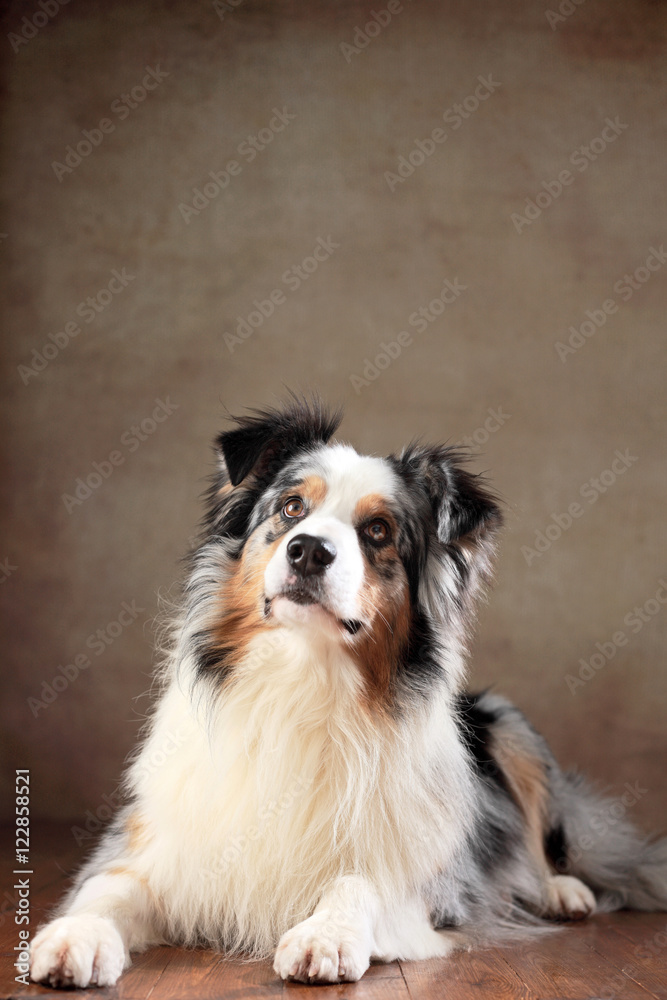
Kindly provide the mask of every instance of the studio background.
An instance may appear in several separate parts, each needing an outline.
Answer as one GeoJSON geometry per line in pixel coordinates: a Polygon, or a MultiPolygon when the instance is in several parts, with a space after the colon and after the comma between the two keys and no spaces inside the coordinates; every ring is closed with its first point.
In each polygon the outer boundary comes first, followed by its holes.
{"type": "Polygon", "coordinates": [[[508,506],[495,587],[481,612],[470,671],[473,687],[493,684],[523,707],[566,766],[578,765],[618,797],[635,787],[632,818],[653,827],[665,824],[665,609],[664,320],[667,297],[665,182],[665,4],[637,0],[556,4],[555,0],[474,2],[226,2],[56,3],[9,3],[5,15],[4,219],[0,247],[6,316],[3,411],[8,462],[1,489],[5,520],[0,595],[5,611],[2,716],[7,784],[18,767],[32,768],[32,816],[67,820],[103,812],[148,707],[156,595],[172,593],[200,513],[199,498],[213,463],[210,443],[229,412],[276,402],[287,387],[314,389],[347,412],[339,435],[362,450],[385,455],[414,438],[473,442],[475,471],[486,471],[508,506]]]}

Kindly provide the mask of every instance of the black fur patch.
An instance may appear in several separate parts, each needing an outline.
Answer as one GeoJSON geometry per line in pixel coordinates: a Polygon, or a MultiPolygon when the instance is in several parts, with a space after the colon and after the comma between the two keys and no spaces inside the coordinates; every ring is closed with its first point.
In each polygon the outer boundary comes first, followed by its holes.
{"type": "Polygon", "coordinates": [[[547,832],[545,836],[544,843],[545,854],[557,872],[564,873],[568,871],[569,865],[565,833],[562,825],[558,824],[547,832]]]}
{"type": "Polygon", "coordinates": [[[418,609],[413,609],[407,646],[398,670],[398,681],[406,685],[408,689],[428,697],[434,680],[442,674],[442,668],[438,658],[435,636],[428,618],[418,609]]]}
{"type": "Polygon", "coordinates": [[[499,717],[494,713],[479,706],[479,702],[485,692],[471,693],[466,692],[457,695],[456,702],[460,732],[464,742],[477,767],[478,773],[493,782],[509,795],[510,790],[503,772],[491,752],[492,740],[491,729],[499,717]]]}
{"type": "Polygon", "coordinates": [[[207,496],[207,505],[208,511],[205,521],[209,536],[214,535],[223,538],[244,539],[248,528],[249,522],[261,492],[259,488],[242,490],[229,496],[221,496],[219,491],[221,486],[220,478],[216,476],[207,496]]]}
{"type": "Polygon", "coordinates": [[[501,715],[481,706],[480,702],[486,692],[471,693],[463,692],[456,696],[456,708],[460,734],[476,766],[476,772],[484,783],[483,796],[490,795],[496,798],[502,798],[507,805],[506,820],[502,825],[483,812],[470,844],[470,851],[481,871],[486,875],[512,857],[521,840],[522,820],[503,770],[493,756],[493,728],[501,715]]]}
{"type": "Polygon", "coordinates": [[[318,443],[327,443],[337,428],[342,418],[342,412],[328,413],[316,397],[311,401],[292,395],[292,402],[282,409],[254,410],[251,415],[233,418],[238,427],[220,434],[216,443],[224,458],[232,485],[237,486],[252,472],[264,486],[281,470],[287,460],[303,449],[318,443]]]}
{"type": "Polygon", "coordinates": [[[216,642],[213,635],[210,631],[202,631],[194,634],[191,639],[193,654],[196,666],[196,680],[207,678],[222,682],[230,673],[232,666],[229,660],[232,649],[216,642]]]}
{"type": "MultiPolygon", "coordinates": [[[[224,459],[225,467],[214,474],[205,498],[206,512],[203,523],[204,536],[245,541],[253,512],[265,491],[282,470],[286,462],[302,451],[317,444],[327,443],[343,417],[339,410],[329,414],[316,397],[311,402],[292,394],[291,401],[283,410],[252,410],[252,415],[233,418],[238,427],[219,434],[214,445],[224,459]],[[239,488],[230,491],[223,488],[230,484],[239,488]]],[[[230,553],[236,557],[241,550],[230,553]]]]}
{"type": "Polygon", "coordinates": [[[476,837],[470,848],[473,856],[484,873],[488,875],[496,868],[511,857],[518,842],[516,832],[507,826],[502,826],[487,817],[483,816],[476,831],[476,837]]]}
{"type": "Polygon", "coordinates": [[[444,446],[423,446],[412,444],[398,458],[392,457],[395,468],[411,483],[420,482],[427,492],[435,521],[437,538],[442,542],[448,543],[480,529],[496,529],[502,525],[502,516],[498,502],[480,476],[472,475],[460,466],[470,459],[463,450],[444,446]]]}

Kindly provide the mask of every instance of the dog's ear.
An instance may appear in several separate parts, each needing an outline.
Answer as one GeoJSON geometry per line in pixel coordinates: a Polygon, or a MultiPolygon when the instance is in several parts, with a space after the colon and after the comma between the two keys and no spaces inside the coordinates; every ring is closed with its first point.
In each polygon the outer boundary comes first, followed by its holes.
{"type": "Polygon", "coordinates": [[[328,442],[342,419],[342,412],[328,413],[317,398],[310,400],[294,396],[283,409],[251,411],[251,415],[233,418],[238,427],[220,434],[216,440],[216,446],[232,485],[238,485],[251,474],[258,480],[271,479],[285,461],[300,450],[314,444],[328,442]]]}
{"type": "Polygon", "coordinates": [[[460,449],[441,446],[435,447],[412,445],[401,454],[399,461],[409,477],[426,489],[435,522],[436,534],[440,542],[447,544],[467,536],[492,536],[502,526],[502,515],[498,500],[489,489],[480,476],[473,475],[461,466],[468,460],[468,455],[460,449]]]}

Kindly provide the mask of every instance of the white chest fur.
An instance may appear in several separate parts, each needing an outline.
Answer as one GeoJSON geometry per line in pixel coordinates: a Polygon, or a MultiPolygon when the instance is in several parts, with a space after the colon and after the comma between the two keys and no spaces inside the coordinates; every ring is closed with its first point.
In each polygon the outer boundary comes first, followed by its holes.
{"type": "Polygon", "coordinates": [[[364,701],[359,671],[345,653],[324,643],[317,650],[295,630],[276,631],[269,640],[260,637],[214,703],[200,701],[173,678],[158,707],[152,730],[131,770],[139,820],[147,830],[138,856],[132,862],[160,900],[170,932],[188,941],[200,938],[265,955],[289,926],[311,913],[326,886],[339,875],[355,873],[367,876],[380,894],[395,901],[421,886],[453,857],[465,833],[463,803],[468,797],[469,772],[444,693],[427,708],[424,704],[399,721],[374,713],[364,701]]]}

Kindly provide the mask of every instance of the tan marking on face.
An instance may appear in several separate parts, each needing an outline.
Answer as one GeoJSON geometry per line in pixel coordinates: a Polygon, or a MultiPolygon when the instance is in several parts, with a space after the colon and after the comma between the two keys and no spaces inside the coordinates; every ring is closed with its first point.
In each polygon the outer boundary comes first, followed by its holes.
{"type": "Polygon", "coordinates": [[[263,605],[264,575],[267,566],[281,542],[281,537],[268,545],[264,542],[268,525],[261,525],[253,534],[246,544],[242,556],[233,572],[221,589],[221,609],[214,628],[214,636],[221,646],[230,647],[236,651],[236,659],[240,659],[252,639],[260,633],[276,627],[265,618],[263,605]]]}
{"type": "Polygon", "coordinates": [[[377,519],[385,521],[389,528],[391,539],[374,549],[374,566],[366,556],[367,576],[371,585],[381,585],[383,581],[377,579],[373,580],[375,566],[385,564],[387,565],[397,560],[395,541],[397,530],[397,526],[394,516],[389,512],[385,498],[378,494],[368,494],[359,500],[355,508],[354,517],[354,523],[360,528],[365,524],[377,519]]]}
{"type": "Polygon", "coordinates": [[[320,477],[316,475],[311,475],[304,478],[302,482],[295,487],[294,492],[300,496],[301,498],[310,502],[311,507],[319,506],[324,500],[327,494],[327,486],[324,480],[320,477]]]}
{"type": "Polygon", "coordinates": [[[358,528],[377,518],[384,520],[391,531],[391,540],[373,550],[373,563],[364,552],[364,580],[359,596],[362,613],[365,619],[370,619],[371,624],[362,628],[354,644],[352,654],[365,680],[368,699],[375,708],[387,709],[392,697],[392,685],[398,664],[406,649],[410,630],[410,606],[408,584],[403,567],[398,560],[394,543],[397,527],[395,519],[388,509],[387,500],[381,494],[366,494],[356,503],[353,518],[358,528]],[[393,579],[382,576],[377,567],[396,565],[396,572],[393,579]]]}
{"type": "Polygon", "coordinates": [[[548,790],[546,770],[543,762],[529,755],[513,748],[503,748],[501,739],[494,747],[492,752],[506,777],[513,797],[524,815],[527,847],[540,868],[547,869],[548,865],[544,850],[544,834],[547,820],[548,790]]]}
{"type": "Polygon", "coordinates": [[[394,534],[396,526],[393,516],[388,512],[386,499],[378,494],[367,494],[358,501],[355,507],[353,518],[355,524],[360,525],[377,517],[386,521],[394,534]]]}
{"type": "Polygon", "coordinates": [[[410,605],[407,581],[402,570],[395,582],[388,582],[380,577],[372,566],[366,564],[365,579],[359,598],[363,617],[370,620],[370,625],[362,627],[355,641],[352,654],[364,678],[368,700],[377,708],[387,709],[392,697],[392,685],[399,662],[406,649],[410,630],[410,605]]]}

